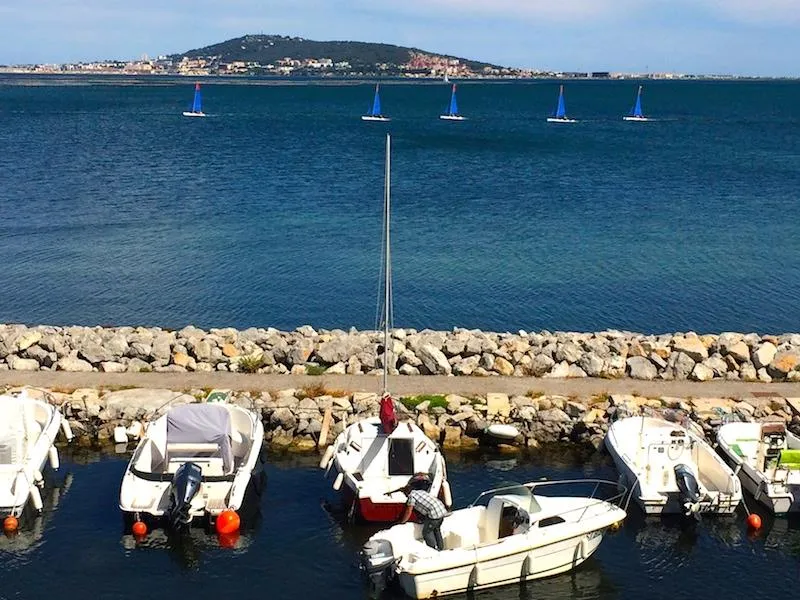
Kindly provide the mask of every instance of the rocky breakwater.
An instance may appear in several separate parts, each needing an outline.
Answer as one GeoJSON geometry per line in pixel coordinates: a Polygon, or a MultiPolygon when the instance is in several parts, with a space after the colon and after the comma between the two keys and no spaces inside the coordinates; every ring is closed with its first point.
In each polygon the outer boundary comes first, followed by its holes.
{"type": "MultiPolygon", "coordinates": [[[[800,334],[769,335],[730,333],[700,335],[693,333],[653,335],[616,331],[592,333],[548,332],[495,333],[462,329],[447,332],[396,328],[392,334],[390,373],[403,375],[436,374],[463,376],[528,376],[558,378],[585,377],[684,380],[800,381],[800,334]]],[[[259,328],[240,330],[229,328],[204,330],[191,326],[175,331],[143,327],[67,327],[0,325],[0,370],[35,371],[39,370],[74,371],[133,372],[234,371],[285,374],[376,374],[383,370],[382,333],[368,331],[316,330],[307,325],[290,332],[259,328]]]]}
{"type": "MultiPolygon", "coordinates": [[[[520,432],[516,439],[502,442],[507,449],[536,447],[550,442],[570,442],[600,446],[610,423],[621,417],[646,414],[686,424],[695,423],[709,436],[724,422],[735,420],[781,421],[800,434],[800,399],[759,397],[744,401],[721,398],[648,398],[631,395],[601,395],[584,398],[530,393],[523,397],[491,392],[483,396],[433,395],[398,398],[395,402],[399,419],[415,421],[430,438],[448,449],[472,449],[484,444],[498,444],[487,432],[488,425],[495,423],[513,424],[520,432]]],[[[274,450],[315,451],[326,446],[349,424],[378,414],[379,402],[377,395],[370,393],[347,393],[316,387],[256,393],[234,393],[232,401],[261,415],[265,428],[265,438],[274,450]]],[[[39,395],[59,407],[70,423],[81,445],[111,442],[115,428],[124,427],[132,441],[140,437],[145,423],[170,405],[203,401],[208,390],[177,391],[133,388],[120,390],[79,389],[71,392],[29,389],[30,394],[39,395]]]]}

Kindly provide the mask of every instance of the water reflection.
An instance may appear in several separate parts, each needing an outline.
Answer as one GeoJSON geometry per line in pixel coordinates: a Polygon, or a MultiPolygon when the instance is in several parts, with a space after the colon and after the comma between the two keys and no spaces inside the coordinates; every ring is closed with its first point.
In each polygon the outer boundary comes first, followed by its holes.
{"type": "Polygon", "coordinates": [[[37,514],[30,501],[26,506],[20,519],[20,529],[13,533],[0,533],[0,558],[5,553],[18,556],[34,551],[42,542],[45,534],[60,504],[72,485],[73,477],[72,473],[61,474],[48,471],[45,476],[45,484],[41,494],[43,505],[42,512],[37,514]]]}

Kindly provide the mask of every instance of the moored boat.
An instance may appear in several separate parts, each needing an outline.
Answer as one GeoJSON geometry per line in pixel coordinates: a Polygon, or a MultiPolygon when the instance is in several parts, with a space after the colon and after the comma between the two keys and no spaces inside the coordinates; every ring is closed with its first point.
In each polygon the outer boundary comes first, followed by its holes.
{"type": "MultiPolygon", "coordinates": [[[[236,511],[240,509],[250,482],[259,464],[263,435],[263,426],[259,415],[229,402],[223,397],[217,401],[173,406],[149,424],[128,465],[122,481],[119,508],[136,523],[146,517],[158,520],[171,527],[181,527],[189,524],[195,519],[206,519],[212,523],[225,511],[236,511]]],[[[219,398],[219,392],[211,392],[209,399],[219,398]]]]}
{"type": "Polygon", "coordinates": [[[438,551],[424,543],[421,525],[410,523],[398,525],[372,535],[361,551],[361,569],[369,579],[373,593],[378,593],[393,582],[397,582],[404,592],[412,598],[430,598],[448,594],[467,592],[556,575],[576,568],[596,551],[606,530],[620,524],[627,514],[619,505],[626,493],[617,491],[617,483],[597,480],[576,480],[572,481],[547,481],[503,487],[484,492],[470,507],[454,511],[444,518],[441,529],[445,550],[438,551]],[[588,486],[593,490],[588,494],[575,494],[575,486],[588,486]],[[612,496],[602,500],[599,495],[612,490],[612,496]]]}
{"type": "Polygon", "coordinates": [[[360,420],[348,426],[337,437],[322,457],[320,467],[334,474],[333,488],[344,493],[350,517],[372,522],[394,522],[403,514],[407,498],[403,488],[413,479],[426,478],[429,493],[440,497],[448,508],[452,502],[444,458],[437,445],[412,421],[398,423],[394,412],[394,402],[389,392],[388,377],[392,363],[392,348],[393,340],[391,336],[392,300],[390,224],[391,220],[391,138],[387,134],[386,147],[383,229],[383,315],[383,392],[380,402],[380,416],[360,420]]]}
{"type": "Polygon", "coordinates": [[[564,86],[560,85],[558,100],[556,110],[553,116],[547,118],[547,122],[554,123],[577,123],[577,120],[568,117],[566,113],[564,95],[564,86]]]}
{"type": "Polygon", "coordinates": [[[60,430],[68,441],[72,439],[72,433],[68,424],[56,407],[45,401],[33,398],[25,388],[19,395],[0,394],[0,515],[10,518],[4,526],[11,528],[30,501],[37,512],[42,511],[43,503],[40,490],[44,483],[42,473],[48,463],[54,471],[60,467],[58,451],[54,444],[60,430]]]}
{"type": "Polygon", "coordinates": [[[728,423],[719,428],[717,435],[718,448],[733,467],[745,489],[758,501],[775,514],[783,514],[800,512],[800,438],[787,430],[784,423],[773,422],[769,423],[728,423]]]}
{"type": "Polygon", "coordinates": [[[381,105],[379,86],[381,84],[376,84],[372,105],[367,115],[362,115],[361,119],[364,121],[383,122],[387,122],[391,120],[389,117],[382,114],[381,105]]]}
{"type": "Polygon", "coordinates": [[[692,431],[672,422],[650,417],[629,417],[613,422],[605,438],[605,443],[625,484],[644,511],[649,514],[668,514],[733,513],[741,500],[741,485],[732,471],[722,459],[705,441],[692,431]]]}

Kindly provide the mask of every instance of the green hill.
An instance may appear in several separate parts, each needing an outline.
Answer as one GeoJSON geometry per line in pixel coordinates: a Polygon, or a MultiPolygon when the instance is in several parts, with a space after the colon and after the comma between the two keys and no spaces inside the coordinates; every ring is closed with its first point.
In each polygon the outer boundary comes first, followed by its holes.
{"type": "Polygon", "coordinates": [[[302,60],[328,58],[336,63],[347,62],[354,68],[370,68],[377,64],[404,65],[409,63],[415,55],[446,58],[452,60],[456,59],[463,65],[472,70],[478,71],[486,67],[500,68],[487,63],[450,56],[437,54],[418,49],[387,44],[349,41],[315,41],[302,38],[273,35],[247,35],[171,56],[175,60],[213,57],[219,62],[228,63],[236,61],[257,62],[263,65],[272,64],[284,58],[302,60]]]}

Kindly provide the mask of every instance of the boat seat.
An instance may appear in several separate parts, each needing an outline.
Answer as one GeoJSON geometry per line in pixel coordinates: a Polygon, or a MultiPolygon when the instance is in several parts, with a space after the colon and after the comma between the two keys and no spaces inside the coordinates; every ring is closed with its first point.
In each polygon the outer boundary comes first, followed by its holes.
{"type": "Polygon", "coordinates": [[[782,467],[791,470],[800,470],[800,450],[795,450],[785,449],[780,451],[779,460],[778,464],[782,467]]]}

